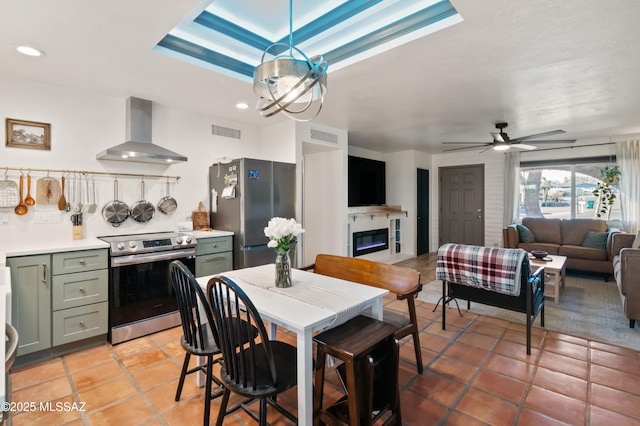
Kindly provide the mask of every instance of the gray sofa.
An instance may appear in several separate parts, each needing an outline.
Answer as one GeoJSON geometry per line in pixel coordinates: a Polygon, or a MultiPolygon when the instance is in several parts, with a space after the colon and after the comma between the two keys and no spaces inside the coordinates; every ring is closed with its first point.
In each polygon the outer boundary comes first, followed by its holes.
{"type": "Polygon", "coordinates": [[[632,248],[633,243],[636,236],[632,234],[618,233],[613,236],[613,250],[615,255],[613,259],[614,276],[616,281],[622,302],[624,312],[629,321],[630,328],[634,328],[636,320],[640,320],[640,248],[632,248]]]}
{"type": "Polygon", "coordinates": [[[529,235],[525,232],[520,231],[517,224],[510,225],[503,230],[504,248],[521,248],[527,251],[536,250],[544,250],[553,255],[567,256],[566,268],[578,270],[605,274],[605,278],[609,275],[613,275],[613,234],[620,232],[617,228],[609,229],[605,221],[590,219],[558,219],[536,218],[523,218],[522,224],[530,233],[528,241],[521,241],[521,235],[529,235]],[[599,239],[601,244],[589,244],[599,239]]]}

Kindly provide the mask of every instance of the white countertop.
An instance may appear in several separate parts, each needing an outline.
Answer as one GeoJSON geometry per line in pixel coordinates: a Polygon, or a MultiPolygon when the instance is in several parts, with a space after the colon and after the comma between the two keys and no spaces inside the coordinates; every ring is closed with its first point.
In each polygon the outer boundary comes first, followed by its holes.
{"type": "MultiPolygon", "coordinates": [[[[86,238],[81,240],[55,241],[42,241],[36,243],[32,241],[20,241],[12,242],[9,247],[0,248],[0,257],[2,257],[2,249],[6,250],[5,257],[12,257],[50,253],[85,250],[92,249],[109,248],[109,244],[97,238],[86,238]]],[[[0,263],[3,261],[0,258],[0,263]]]]}
{"type": "MultiPolygon", "coordinates": [[[[0,247],[0,267],[5,265],[6,262],[5,257],[15,257],[29,255],[84,250],[105,248],[109,249],[109,244],[97,238],[87,238],[80,240],[54,241],[16,241],[5,247],[0,247]]],[[[183,232],[186,234],[190,234],[196,237],[196,239],[205,238],[227,236],[233,236],[235,233],[228,231],[213,230],[209,231],[195,231],[183,232]]]]}
{"type": "Polygon", "coordinates": [[[232,236],[235,234],[234,233],[230,231],[226,231],[211,229],[213,230],[207,231],[194,231],[184,232],[192,235],[197,238],[195,239],[202,238],[216,237],[227,236],[232,236]]]}

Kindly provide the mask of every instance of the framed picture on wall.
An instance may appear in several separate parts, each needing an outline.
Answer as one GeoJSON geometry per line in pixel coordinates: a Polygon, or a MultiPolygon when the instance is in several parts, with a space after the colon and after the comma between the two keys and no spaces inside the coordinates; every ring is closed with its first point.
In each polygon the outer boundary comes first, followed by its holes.
{"type": "Polygon", "coordinates": [[[6,146],[11,147],[46,150],[51,150],[51,140],[50,129],[51,125],[47,123],[20,120],[8,118],[6,120],[6,146]]]}

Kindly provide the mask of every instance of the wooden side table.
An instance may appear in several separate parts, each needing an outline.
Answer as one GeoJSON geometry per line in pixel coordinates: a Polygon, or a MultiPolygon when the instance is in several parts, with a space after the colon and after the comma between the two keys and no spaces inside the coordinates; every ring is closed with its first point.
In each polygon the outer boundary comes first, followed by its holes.
{"type": "Polygon", "coordinates": [[[559,290],[561,286],[564,287],[565,283],[566,261],[568,259],[564,256],[554,255],[548,255],[544,258],[549,260],[539,260],[529,255],[531,265],[534,267],[544,267],[545,271],[545,287],[553,287],[553,295],[549,292],[545,291],[545,296],[553,297],[555,304],[559,303],[560,298],[560,294],[559,290]]]}

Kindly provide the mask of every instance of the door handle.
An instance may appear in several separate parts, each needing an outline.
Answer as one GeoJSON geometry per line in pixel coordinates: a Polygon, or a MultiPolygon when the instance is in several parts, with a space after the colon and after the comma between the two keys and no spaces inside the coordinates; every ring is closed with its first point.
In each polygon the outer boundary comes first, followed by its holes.
{"type": "Polygon", "coordinates": [[[45,263],[42,264],[43,268],[43,274],[42,283],[45,284],[46,284],[47,278],[47,264],[45,263]]]}

